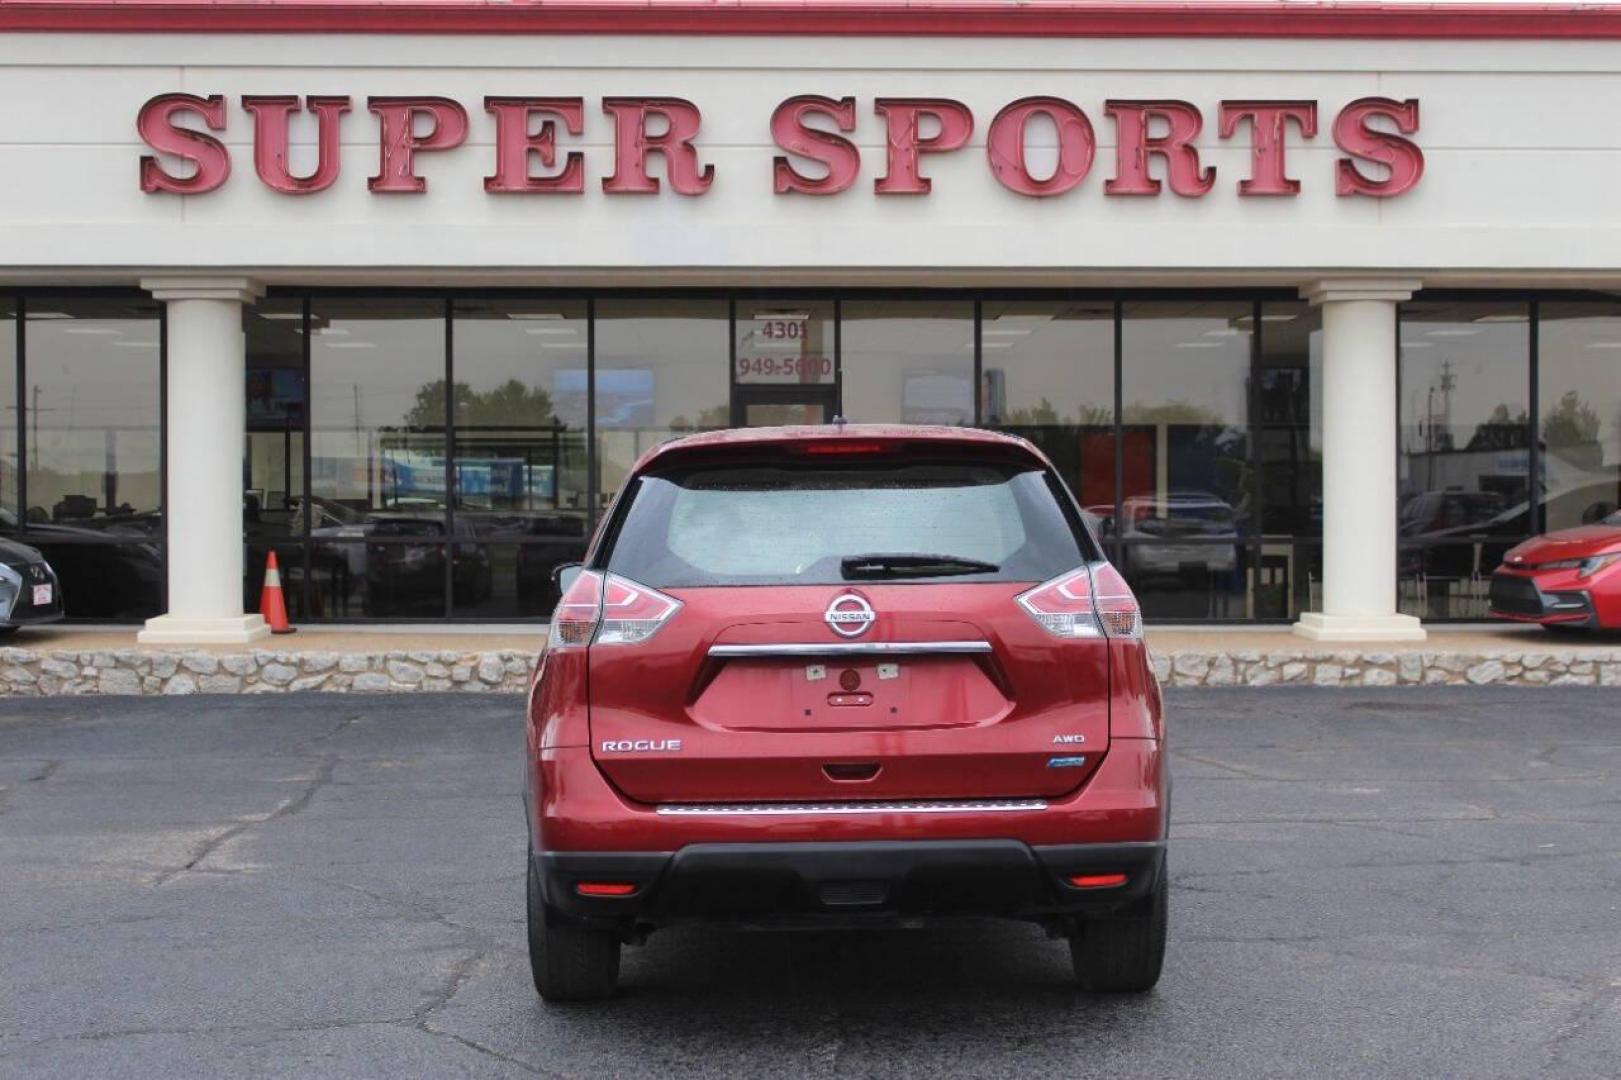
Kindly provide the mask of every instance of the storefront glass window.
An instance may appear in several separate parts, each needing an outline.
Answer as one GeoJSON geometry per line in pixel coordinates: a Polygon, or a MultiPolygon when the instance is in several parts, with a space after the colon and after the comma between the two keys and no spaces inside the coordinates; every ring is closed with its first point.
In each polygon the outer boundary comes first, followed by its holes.
{"type": "Polygon", "coordinates": [[[1123,306],[1122,446],[1124,479],[1120,562],[1150,617],[1217,620],[1253,618],[1252,554],[1246,542],[1253,530],[1254,482],[1249,443],[1249,396],[1254,305],[1248,302],[1130,302],[1123,306]]]}
{"type": "Polygon", "coordinates": [[[159,304],[145,298],[29,298],[26,311],[27,504],[23,514],[27,541],[42,550],[59,573],[68,615],[77,618],[141,619],[160,612],[163,599],[161,436],[160,430],[161,328],[159,304]]]}
{"type": "Polygon", "coordinates": [[[557,602],[551,574],[557,564],[582,560],[590,526],[586,443],[586,387],[589,328],[584,301],[456,301],[453,307],[455,514],[456,540],[452,602],[454,616],[483,618],[546,617],[557,602]]]}
{"type": "Polygon", "coordinates": [[[1039,303],[988,301],[982,305],[981,425],[1028,438],[1048,455],[1080,501],[1093,524],[1106,539],[1112,535],[1115,511],[1114,428],[1114,304],[1110,301],[1039,303]]]}
{"type": "Polygon", "coordinates": [[[1545,303],[1539,306],[1539,387],[1542,487],[1544,502],[1544,529],[1556,530],[1594,523],[1621,506],[1621,304],[1609,303],[1545,303]]]}
{"type": "Polygon", "coordinates": [[[289,613],[294,619],[306,616],[303,591],[304,565],[299,509],[304,499],[305,399],[303,303],[302,299],[266,299],[244,310],[243,325],[246,347],[246,444],[244,522],[247,551],[244,569],[246,611],[257,611],[268,552],[276,552],[289,613]]]}
{"type": "Polygon", "coordinates": [[[843,414],[852,422],[970,425],[975,423],[973,302],[954,301],[846,301],[842,305],[843,414]]]}
{"type": "Polygon", "coordinates": [[[311,506],[294,521],[314,540],[311,556],[311,610],[324,617],[441,617],[445,614],[446,488],[445,302],[439,298],[318,299],[312,302],[310,324],[311,506]]]}
{"type": "Polygon", "coordinates": [[[1529,304],[1427,301],[1402,305],[1400,316],[1400,432],[1398,529],[1400,538],[1399,602],[1402,612],[1430,619],[1482,618],[1486,616],[1489,578],[1505,551],[1530,534],[1529,304]]]}
{"type": "MultiPolygon", "coordinates": [[[[273,296],[245,310],[244,604],[256,610],[266,556],[275,551],[294,619],[544,619],[556,601],[552,570],[582,557],[592,529],[638,455],[669,437],[722,427],[850,421],[979,425],[1027,437],[1053,460],[1154,620],[1285,621],[1322,606],[1322,335],[1320,311],[1293,299],[980,298],[970,298],[805,297],[782,293],[593,300],[480,295],[273,296]]],[[[1431,294],[1400,309],[1399,447],[1400,609],[1427,619],[1484,618],[1489,576],[1506,550],[1538,528],[1564,529],[1598,519],[1621,504],[1621,300],[1490,301],[1431,294]],[[1538,416],[1531,416],[1531,342],[1538,342],[1538,416]],[[1542,497],[1533,508],[1532,457],[1540,459],[1542,497]]],[[[0,301],[0,532],[43,549],[62,575],[70,618],[136,620],[162,611],[161,305],[143,296],[66,295],[0,301]],[[17,313],[23,310],[24,355],[17,356],[17,313]]]]}
{"type": "Polygon", "coordinates": [[[1300,302],[1270,302],[1262,304],[1255,421],[1260,471],[1260,547],[1256,557],[1254,596],[1256,618],[1294,619],[1304,610],[1321,610],[1322,469],[1321,310],[1300,302]]]}
{"type": "Polygon", "coordinates": [[[20,517],[20,461],[17,431],[16,372],[16,305],[8,298],[0,298],[0,385],[0,434],[0,520],[9,519],[13,526],[20,517]]]}
{"type": "Polygon", "coordinates": [[[604,300],[596,303],[595,356],[596,432],[599,451],[600,503],[606,507],[631,466],[643,451],[675,434],[722,428],[731,424],[728,371],[730,306],[726,300],[604,300]]]}

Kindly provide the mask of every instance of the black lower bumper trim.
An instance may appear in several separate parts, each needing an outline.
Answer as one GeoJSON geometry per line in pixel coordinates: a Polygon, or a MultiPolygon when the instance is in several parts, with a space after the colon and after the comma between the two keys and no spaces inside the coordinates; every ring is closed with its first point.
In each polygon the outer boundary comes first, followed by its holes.
{"type": "Polygon", "coordinates": [[[1163,871],[1164,845],[1160,842],[1091,844],[1034,847],[1015,840],[749,844],[696,844],[672,853],[537,853],[531,858],[547,904],[574,917],[657,924],[690,920],[745,923],[798,922],[821,917],[916,918],[989,915],[1022,918],[1108,914],[1146,895],[1163,871]],[[1124,885],[1083,890],[1065,883],[1071,875],[1125,873],[1124,885]],[[583,896],[578,886],[590,883],[636,886],[625,896],[583,896]]]}

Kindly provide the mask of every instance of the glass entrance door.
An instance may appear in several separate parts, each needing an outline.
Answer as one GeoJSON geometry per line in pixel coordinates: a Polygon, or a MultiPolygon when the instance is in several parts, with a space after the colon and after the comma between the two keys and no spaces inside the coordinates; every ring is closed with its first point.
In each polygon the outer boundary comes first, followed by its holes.
{"type": "Polygon", "coordinates": [[[815,425],[830,422],[838,411],[838,385],[835,340],[836,312],[833,302],[778,302],[763,300],[738,302],[734,325],[731,422],[733,426],[815,425]]]}
{"type": "Polygon", "coordinates": [[[789,392],[752,390],[739,387],[733,392],[733,425],[742,427],[825,424],[831,421],[837,412],[833,386],[798,389],[789,392]]]}

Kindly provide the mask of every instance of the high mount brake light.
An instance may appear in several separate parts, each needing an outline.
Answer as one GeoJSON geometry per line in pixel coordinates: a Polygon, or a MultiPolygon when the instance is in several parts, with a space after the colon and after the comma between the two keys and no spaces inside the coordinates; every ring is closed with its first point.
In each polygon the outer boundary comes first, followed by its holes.
{"type": "Polygon", "coordinates": [[[892,450],[891,444],[880,442],[863,442],[836,440],[812,441],[793,446],[791,451],[805,455],[820,456],[879,454],[892,450]]]}
{"type": "Polygon", "coordinates": [[[1134,639],[1141,635],[1140,610],[1133,594],[1119,573],[1107,563],[1096,563],[1066,572],[1018,596],[1017,601],[1037,623],[1056,637],[1076,639],[1102,636],[1134,639]]]}
{"type": "Polygon", "coordinates": [[[680,602],[655,590],[616,575],[587,570],[581,572],[559,602],[551,620],[548,648],[572,646],[634,644],[648,639],[680,609],[680,602]]]}

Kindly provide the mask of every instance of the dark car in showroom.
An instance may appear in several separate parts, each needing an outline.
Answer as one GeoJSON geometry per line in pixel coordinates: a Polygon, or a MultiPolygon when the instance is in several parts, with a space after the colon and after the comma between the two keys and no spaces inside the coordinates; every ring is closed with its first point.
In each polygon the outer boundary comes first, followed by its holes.
{"type": "Polygon", "coordinates": [[[24,626],[61,620],[64,612],[61,588],[54,570],[37,549],[11,540],[0,539],[0,635],[11,635],[24,626]]]}

